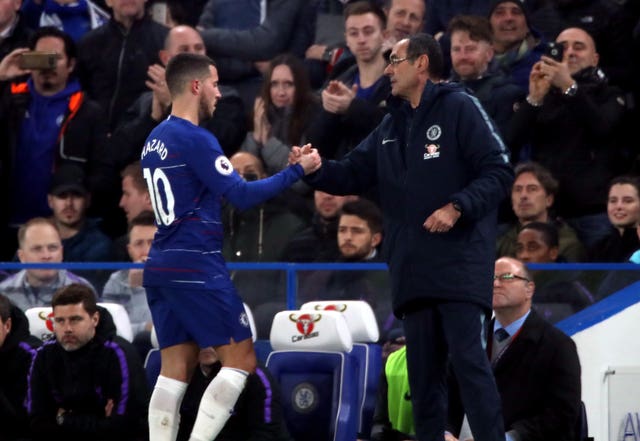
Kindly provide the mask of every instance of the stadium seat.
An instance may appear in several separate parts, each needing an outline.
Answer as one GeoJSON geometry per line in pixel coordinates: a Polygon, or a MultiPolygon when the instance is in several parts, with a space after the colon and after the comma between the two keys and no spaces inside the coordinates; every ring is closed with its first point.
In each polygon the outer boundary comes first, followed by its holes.
{"type": "Polygon", "coordinates": [[[249,306],[245,303],[243,303],[244,308],[248,319],[252,335],[252,341],[255,343],[257,339],[257,333],[256,326],[253,314],[249,306]]]}
{"type": "Polygon", "coordinates": [[[115,324],[118,335],[131,343],[133,340],[133,333],[129,316],[123,305],[115,303],[105,303],[101,302],[97,304],[108,310],[112,317],[115,324]]]}
{"type": "Polygon", "coordinates": [[[359,300],[355,301],[314,301],[303,304],[300,310],[312,310],[316,311],[331,310],[342,313],[349,329],[354,342],[352,353],[358,364],[358,389],[359,417],[358,432],[361,437],[368,438],[370,435],[377,396],[377,388],[382,369],[382,347],[376,343],[379,338],[379,330],[373,310],[367,302],[359,300]]]}
{"type": "Polygon", "coordinates": [[[282,392],[282,400],[285,418],[289,430],[295,441],[355,441],[357,436],[358,412],[357,378],[358,374],[357,362],[351,353],[353,342],[343,315],[334,311],[280,311],[274,318],[271,330],[271,344],[274,350],[267,359],[267,366],[280,385],[282,392]]]}
{"type": "Polygon", "coordinates": [[[51,307],[34,307],[24,311],[29,323],[29,330],[30,334],[44,341],[48,340],[53,337],[53,323],[52,319],[53,313],[51,307]]]}

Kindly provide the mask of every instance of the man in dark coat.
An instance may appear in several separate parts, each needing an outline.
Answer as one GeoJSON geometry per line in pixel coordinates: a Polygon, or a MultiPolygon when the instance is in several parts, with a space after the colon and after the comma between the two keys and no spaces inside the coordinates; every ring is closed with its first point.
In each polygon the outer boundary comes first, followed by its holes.
{"type": "Polygon", "coordinates": [[[57,290],[52,300],[55,339],[47,342],[37,353],[34,359],[29,380],[27,407],[30,417],[34,440],[52,439],[111,441],[137,441],[144,438],[144,423],[148,398],[147,383],[140,358],[131,344],[117,335],[113,319],[107,310],[96,305],[94,293],[87,287],[76,283],[57,290]]]}
{"type": "Polygon", "coordinates": [[[0,427],[2,427],[2,440],[11,441],[29,438],[29,428],[27,411],[24,405],[27,391],[27,378],[29,370],[37,349],[41,344],[40,340],[30,335],[28,321],[24,313],[16,306],[11,303],[6,296],[0,294],[0,427]]]}
{"type": "MultiPolygon", "coordinates": [[[[490,324],[491,336],[487,348],[502,401],[503,416],[508,437],[522,441],[544,441],[548,440],[571,441],[576,439],[576,431],[581,404],[580,364],[575,344],[572,339],[546,321],[530,308],[536,285],[522,262],[512,258],[499,258],[495,264],[495,273],[493,303],[496,318],[490,324]]],[[[454,434],[458,433],[463,412],[452,380],[450,394],[450,416],[448,428],[454,434]]]]}
{"type": "MultiPolygon", "coordinates": [[[[482,319],[491,307],[491,284],[495,247],[497,206],[508,193],[513,177],[507,152],[494,126],[478,102],[467,94],[459,85],[433,82],[430,78],[439,78],[442,70],[442,54],[438,43],[427,34],[417,34],[394,45],[385,73],[390,79],[393,97],[388,98],[390,113],[368,137],[340,161],[324,161],[321,168],[305,180],[312,186],[336,194],[361,194],[378,184],[385,231],[384,251],[391,273],[393,310],[396,316],[403,318],[407,341],[407,361],[417,435],[421,441],[442,441],[446,409],[445,369],[447,359],[451,359],[460,377],[464,402],[473,409],[471,423],[478,441],[504,440],[498,395],[489,364],[482,348],[482,319]]],[[[292,148],[292,162],[303,151],[292,148]]]]}

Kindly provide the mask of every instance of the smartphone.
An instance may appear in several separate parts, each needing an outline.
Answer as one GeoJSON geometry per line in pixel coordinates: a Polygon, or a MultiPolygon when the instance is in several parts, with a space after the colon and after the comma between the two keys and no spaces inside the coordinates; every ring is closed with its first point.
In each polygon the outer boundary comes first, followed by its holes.
{"type": "Polygon", "coordinates": [[[552,42],[548,42],[546,46],[543,54],[559,62],[562,62],[563,58],[564,46],[560,43],[552,42]]]}
{"type": "Polygon", "coordinates": [[[19,66],[21,69],[36,70],[46,70],[55,68],[59,57],[58,53],[45,51],[29,51],[21,54],[19,62],[19,66]]]}

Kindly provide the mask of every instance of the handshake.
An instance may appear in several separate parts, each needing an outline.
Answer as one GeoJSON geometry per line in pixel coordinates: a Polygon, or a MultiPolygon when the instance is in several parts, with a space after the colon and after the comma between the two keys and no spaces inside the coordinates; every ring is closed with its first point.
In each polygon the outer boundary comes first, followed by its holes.
{"type": "Polygon", "coordinates": [[[288,161],[289,165],[299,164],[303,167],[305,175],[307,175],[316,171],[321,167],[322,161],[317,149],[311,147],[311,144],[305,144],[303,147],[293,146],[289,154],[288,161]]]}

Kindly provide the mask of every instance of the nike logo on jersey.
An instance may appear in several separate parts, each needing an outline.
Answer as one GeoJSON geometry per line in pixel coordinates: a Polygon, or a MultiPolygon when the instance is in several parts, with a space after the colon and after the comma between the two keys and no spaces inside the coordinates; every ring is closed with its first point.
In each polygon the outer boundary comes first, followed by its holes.
{"type": "Polygon", "coordinates": [[[394,142],[398,140],[396,139],[383,139],[382,141],[382,145],[392,142],[394,142]]]}

